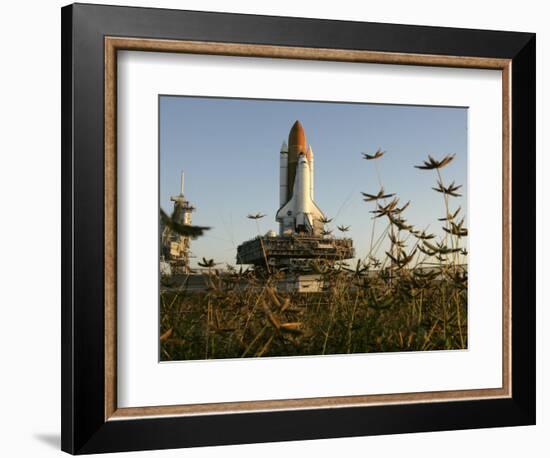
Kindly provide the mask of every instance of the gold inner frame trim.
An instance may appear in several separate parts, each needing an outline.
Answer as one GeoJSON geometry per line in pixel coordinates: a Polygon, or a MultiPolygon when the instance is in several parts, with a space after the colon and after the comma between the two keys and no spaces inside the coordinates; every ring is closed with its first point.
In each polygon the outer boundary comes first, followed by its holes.
{"type": "Polygon", "coordinates": [[[511,60],[490,58],[412,54],[351,50],[189,41],[112,37],[104,37],[104,77],[104,176],[105,180],[104,199],[105,231],[104,235],[105,249],[104,282],[105,304],[105,353],[104,408],[106,421],[135,419],[146,417],[239,413],[263,411],[329,408],[391,404],[470,400],[511,397],[511,230],[511,60]],[[257,401],[117,408],[117,316],[116,312],[117,182],[117,144],[117,50],[253,57],[387,64],[489,69],[500,70],[502,74],[502,210],[503,244],[502,248],[503,264],[502,315],[503,319],[502,340],[502,375],[503,385],[499,388],[370,395],[364,395],[257,401]]]}

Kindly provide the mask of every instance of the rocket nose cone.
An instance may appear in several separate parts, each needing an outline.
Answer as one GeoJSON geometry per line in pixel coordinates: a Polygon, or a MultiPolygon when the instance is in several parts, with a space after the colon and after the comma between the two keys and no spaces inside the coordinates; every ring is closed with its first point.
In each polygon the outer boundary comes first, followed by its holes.
{"type": "Polygon", "coordinates": [[[309,146],[306,155],[307,160],[310,161],[313,159],[313,152],[310,144],[309,146]]]}
{"type": "Polygon", "coordinates": [[[289,140],[288,142],[289,148],[296,148],[301,151],[306,151],[306,138],[304,129],[301,123],[297,120],[292,127],[289,134],[289,140]]]}

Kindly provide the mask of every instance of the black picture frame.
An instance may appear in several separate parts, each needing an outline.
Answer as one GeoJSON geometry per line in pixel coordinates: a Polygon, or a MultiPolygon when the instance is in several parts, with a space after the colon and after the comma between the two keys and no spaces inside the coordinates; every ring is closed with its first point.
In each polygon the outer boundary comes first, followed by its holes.
{"type": "Polygon", "coordinates": [[[535,34],[526,33],[278,17],[80,4],[62,7],[62,387],[62,450],[75,454],[296,440],[523,425],[535,425],[535,337],[535,106],[535,34]],[[111,421],[105,421],[104,228],[104,36],[222,42],[437,55],[511,59],[512,225],[512,394],[511,398],[418,403],[211,415],[162,417],[111,421]]]}

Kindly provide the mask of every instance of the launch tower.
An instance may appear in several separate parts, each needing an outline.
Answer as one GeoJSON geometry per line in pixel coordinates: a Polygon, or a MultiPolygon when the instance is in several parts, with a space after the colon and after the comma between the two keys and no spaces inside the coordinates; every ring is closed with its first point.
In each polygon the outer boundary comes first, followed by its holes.
{"type": "MultiPolygon", "coordinates": [[[[162,238],[161,242],[163,259],[169,263],[172,274],[184,274],[189,273],[190,241],[190,236],[182,235],[176,233],[166,226],[162,228],[162,238]]],[[[191,225],[192,219],[191,214],[195,209],[184,196],[184,172],[182,171],[181,175],[180,190],[180,194],[171,197],[171,201],[174,202],[173,211],[173,218],[178,224],[185,225],[191,225]]]]}

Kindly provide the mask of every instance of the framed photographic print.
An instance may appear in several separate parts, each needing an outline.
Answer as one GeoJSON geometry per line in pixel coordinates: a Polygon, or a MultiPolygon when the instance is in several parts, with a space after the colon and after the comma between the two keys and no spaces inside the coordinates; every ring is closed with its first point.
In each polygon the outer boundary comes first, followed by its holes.
{"type": "Polygon", "coordinates": [[[535,424],[535,35],[521,33],[77,4],[62,8],[62,240],[62,449],[76,454],[535,424]]]}

